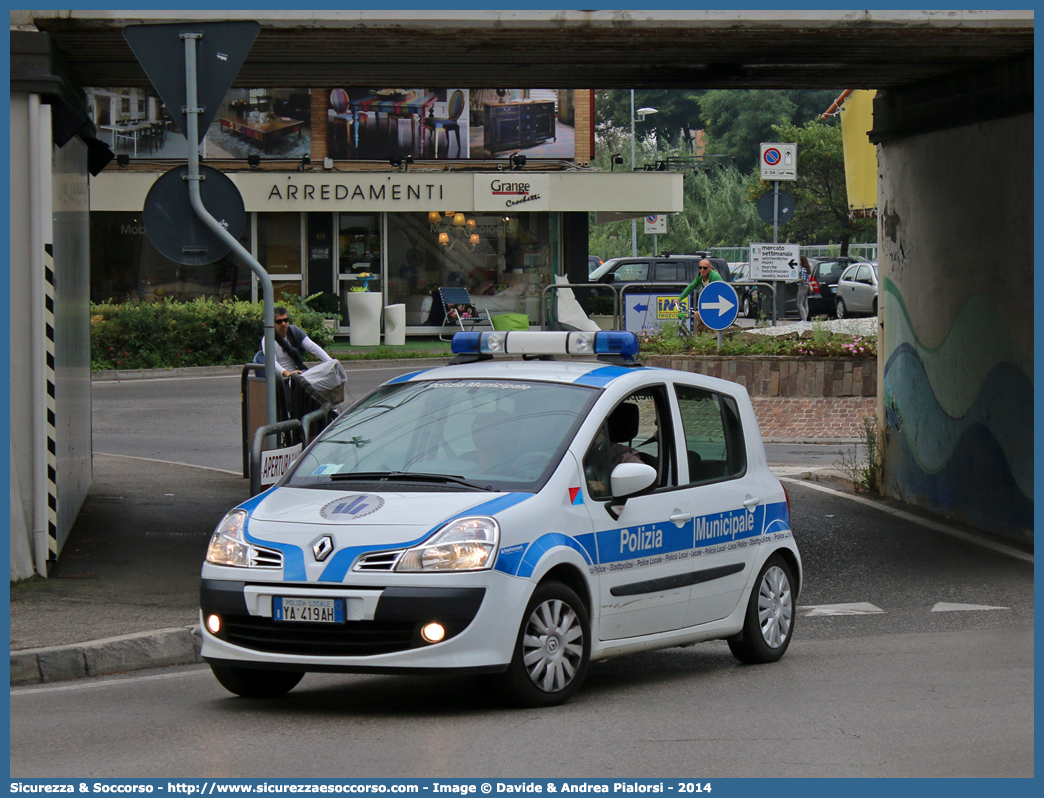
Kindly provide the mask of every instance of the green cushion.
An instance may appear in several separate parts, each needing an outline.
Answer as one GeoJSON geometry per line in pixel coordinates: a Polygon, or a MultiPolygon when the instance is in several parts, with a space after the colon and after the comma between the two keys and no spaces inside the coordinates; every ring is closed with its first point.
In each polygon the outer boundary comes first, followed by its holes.
{"type": "Polygon", "coordinates": [[[494,330],[502,331],[525,330],[529,330],[529,316],[525,314],[513,313],[492,315],[491,319],[494,330]]]}

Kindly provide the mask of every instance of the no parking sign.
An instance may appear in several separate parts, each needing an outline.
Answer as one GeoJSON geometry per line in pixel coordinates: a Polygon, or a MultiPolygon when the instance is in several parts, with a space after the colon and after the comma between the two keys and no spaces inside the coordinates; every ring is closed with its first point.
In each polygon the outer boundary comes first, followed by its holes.
{"type": "Polygon", "coordinates": [[[667,232],[666,228],[667,224],[667,218],[665,214],[645,215],[644,232],[647,234],[662,234],[667,232]]]}

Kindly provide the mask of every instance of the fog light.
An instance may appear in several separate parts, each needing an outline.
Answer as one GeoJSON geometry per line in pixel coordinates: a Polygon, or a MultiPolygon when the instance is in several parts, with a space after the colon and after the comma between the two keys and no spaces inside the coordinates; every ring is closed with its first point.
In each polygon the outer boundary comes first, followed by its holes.
{"type": "Polygon", "coordinates": [[[433,622],[424,626],[421,631],[421,635],[426,642],[433,643],[437,643],[444,639],[445,635],[445,629],[441,624],[433,622]]]}
{"type": "Polygon", "coordinates": [[[219,616],[215,614],[212,614],[207,617],[206,624],[209,631],[213,634],[217,634],[221,628],[221,620],[219,616]]]}

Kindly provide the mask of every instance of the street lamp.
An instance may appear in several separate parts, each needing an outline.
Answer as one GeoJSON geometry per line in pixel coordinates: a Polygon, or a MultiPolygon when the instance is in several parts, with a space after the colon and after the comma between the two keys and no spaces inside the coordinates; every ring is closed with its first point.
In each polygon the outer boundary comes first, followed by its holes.
{"type": "MultiPolygon", "coordinates": [[[[632,173],[636,168],[635,137],[635,115],[634,90],[630,90],[631,110],[631,155],[632,173]]],[[[632,217],[632,257],[637,257],[636,230],[636,219],[632,217]]],[[[644,121],[646,115],[658,112],[658,109],[647,107],[638,109],[638,119],[644,121]]]]}

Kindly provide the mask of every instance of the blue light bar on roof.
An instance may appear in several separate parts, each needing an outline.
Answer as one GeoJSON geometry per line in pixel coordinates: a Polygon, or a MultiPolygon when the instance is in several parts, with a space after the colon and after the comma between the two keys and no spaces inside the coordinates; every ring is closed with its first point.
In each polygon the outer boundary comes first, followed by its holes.
{"type": "Polygon", "coordinates": [[[638,338],[634,333],[625,331],[571,332],[516,331],[506,332],[472,332],[457,332],[452,339],[451,350],[453,354],[522,355],[614,355],[630,361],[637,357],[639,350],[638,338]]]}

